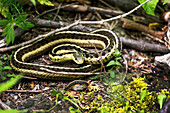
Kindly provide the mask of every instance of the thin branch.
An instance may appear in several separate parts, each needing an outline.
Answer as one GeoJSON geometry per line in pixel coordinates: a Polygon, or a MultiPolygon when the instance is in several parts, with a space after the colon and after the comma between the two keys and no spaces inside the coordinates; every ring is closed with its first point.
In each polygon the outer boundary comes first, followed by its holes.
{"type": "Polygon", "coordinates": [[[119,91],[118,94],[119,94],[129,101],[131,103],[136,104],[140,104],[135,102],[134,102],[129,99],[121,93],[119,91]]]}
{"type": "Polygon", "coordinates": [[[17,45],[12,46],[3,48],[0,48],[0,52],[4,52],[10,50],[18,48],[31,43],[35,41],[44,37],[48,37],[48,36],[60,31],[67,30],[71,27],[77,25],[79,21],[74,22],[76,23],[71,24],[68,26],[58,29],[55,30],[43,35],[40,35],[33,39],[19,44],[17,45]]]}
{"type": "Polygon", "coordinates": [[[7,90],[4,92],[11,92],[24,93],[42,93],[44,91],[42,90],[7,90]]]}
{"type": "Polygon", "coordinates": [[[79,24],[103,24],[105,22],[112,21],[120,18],[125,17],[130,14],[137,10],[138,9],[145,4],[151,0],[148,0],[143,3],[139,5],[130,11],[124,14],[111,18],[100,21],[80,21],[79,24]]]}
{"type": "Polygon", "coordinates": [[[77,21],[65,27],[58,29],[55,30],[43,35],[39,35],[39,36],[31,40],[21,43],[17,45],[12,46],[3,48],[0,48],[0,52],[4,52],[10,50],[18,48],[31,43],[39,39],[44,37],[48,37],[48,36],[60,31],[67,30],[72,27],[79,24],[103,24],[104,22],[113,21],[113,20],[121,18],[126,16],[130,14],[135,11],[143,5],[150,1],[151,0],[148,0],[146,1],[133,9],[130,11],[122,15],[117,16],[112,18],[100,21],[77,21]]]}
{"type": "Polygon", "coordinates": [[[11,108],[0,100],[0,108],[7,109],[11,109],[11,108]]]}

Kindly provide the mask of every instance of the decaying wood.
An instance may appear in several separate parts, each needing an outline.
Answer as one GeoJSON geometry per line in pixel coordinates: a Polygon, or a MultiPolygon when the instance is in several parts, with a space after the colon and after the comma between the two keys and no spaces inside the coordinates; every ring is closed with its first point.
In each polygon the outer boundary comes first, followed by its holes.
{"type": "MultiPolygon", "coordinates": [[[[58,22],[49,20],[41,19],[34,19],[29,21],[37,27],[43,27],[54,28],[58,28],[65,27],[70,25],[70,23],[66,22],[58,22]]],[[[72,27],[68,29],[73,30],[82,31],[86,30],[90,31],[94,30],[92,28],[80,25],[74,25],[76,26],[72,26],[72,27]]]]}
{"type": "Polygon", "coordinates": [[[155,59],[155,63],[154,61],[155,65],[159,66],[168,71],[169,70],[170,72],[170,53],[162,56],[156,56],[155,59]]]}
{"type": "Polygon", "coordinates": [[[162,37],[164,33],[164,32],[159,31],[155,31],[146,26],[139,23],[137,23],[133,21],[128,19],[122,18],[121,21],[122,19],[123,23],[122,27],[126,29],[134,30],[147,33],[153,36],[158,37],[162,37]]]}
{"type": "Polygon", "coordinates": [[[127,47],[132,48],[139,51],[147,52],[151,52],[164,53],[169,53],[170,52],[165,46],[156,44],[152,44],[141,40],[140,42],[139,40],[137,41],[138,40],[129,39],[122,37],[120,37],[122,41],[123,45],[124,47],[125,45],[125,49],[127,47]]]}

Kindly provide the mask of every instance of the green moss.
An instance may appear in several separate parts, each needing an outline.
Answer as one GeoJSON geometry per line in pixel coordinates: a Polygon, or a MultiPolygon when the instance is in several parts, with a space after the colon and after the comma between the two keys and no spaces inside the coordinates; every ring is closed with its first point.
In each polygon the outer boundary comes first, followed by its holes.
{"type": "MultiPolygon", "coordinates": [[[[150,91],[152,92],[147,91],[147,89],[149,86],[148,84],[144,82],[144,78],[133,78],[133,82],[132,80],[129,84],[122,86],[124,85],[120,85],[114,86],[114,84],[113,83],[110,87],[109,94],[106,94],[105,96],[98,94],[97,97],[89,104],[85,106],[91,110],[89,112],[108,113],[128,113],[139,112],[151,113],[159,111],[157,97],[159,94],[163,94],[168,95],[166,99],[170,98],[169,93],[170,92],[166,92],[163,90],[157,93],[156,91],[150,91]],[[104,97],[107,96],[108,98],[104,97]],[[142,96],[142,100],[141,98],[142,96]]],[[[90,93],[89,97],[91,98],[95,95],[92,96],[91,94],[95,94],[94,93],[90,93]]]]}

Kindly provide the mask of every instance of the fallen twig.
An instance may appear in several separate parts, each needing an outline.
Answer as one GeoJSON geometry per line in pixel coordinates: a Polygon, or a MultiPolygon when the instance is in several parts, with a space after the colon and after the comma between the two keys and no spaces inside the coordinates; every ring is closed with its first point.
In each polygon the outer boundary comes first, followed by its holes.
{"type": "Polygon", "coordinates": [[[4,52],[10,50],[18,48],[31,43],[35,41],[44,37],[48,37],[48,36],[60,31],[66,30],[73,26],[77,25],[78,23],[78,21],[74,22],[76,23],[71,24],[68,26],[58,29],[55,30],[43,35],[40,35],[33,39],[19,44],[17,45],[12,46],[3,48],[0,48],[0,52],[4,52]]]}
{"type": "Polygon", "coordinates": [[[146,0],[146,1],[136,7],[128,12],[118,16],[107,19],[99,21],[80,21],[79,24],[103,24],[105,22],[111,21],[121,18],[125,17],[130,14],[137,10],[138,9],[145,4],[151,0],[146,0]]]}
{"type": "Polygon", "coordinates": [[[5,109],[11,109],[8,105],[4,104],[0,99],[0,108],[5,109]]]}
{"type": "Polygon", "coordinates": [[[35,18],[37,18],[46,14],[47,13],[57,10],[60,8],[64,10],[70,11],[83,12],[99,12],[100,14],[104,14],[105,15],[106,14],[114,16],[119,15],[124,13],[122,11],[118,11],[114,10],[106,9],[96,7],[86,6],[81,5],[77,5],[67,4],[69,5],[65,5],[61,7],[59,6],[56,7],[58,8],[51,9],[47,11],[45,11],[41,14],[40,14],[35,18]]]}
{"type": "Polygon", "coordinates": [[[116,92],[119,94],[129,101],[131,103],[136,104],[140,104],[135,102],[134,102],[129,99],[121,93],[120,92],[116,92]]]}
{"type": "Polygon", "coordinates": [[[4,92],[11,92],[24,93],[42,93],[44,91],[42,90],[7,90],[4,92]]]}
{"type": "Polygon", "coordinates": [[[84,12],[99,12],[101,14],[105,15],[106,14],[114,16],[117,15],[123,14],[123,12],[121,11],[116,11],[108,9],[106,9],[95,7],[86,6],[78,5],[69,5],[71,4],[63,6],[63,9],[69,11],[84,12]]]}
{"type": "MultiPolygon", "coordinates": [[[[127,39],[123,37],[120,37],[122,41],[123,45],[123,46],[127,46],[127,47],[135,49],[140,51],[149,52],[165,53],[168,53],[169,51],[165,46],[156,44],[152,44],[147,42],[130,39],[127,39]]],[[[30,43],[34,42],[34,41],[39,39],[43,37],[43,35],[42,37],[41,35],[33,39],[26,42],[21,43],[21,44],[8,47],[2,48],[0,48],[0,52],[3,52],[18,48],[19,47],[23,46],[30,43]]],[[[42,26],[47,27],[49,26],[49,23],[51,23],[50,25],[53,26],[57,25],[55,26],[57,27],[62,25],[58,22],[51,21],[47,20],[38,19],[33,21],[38,24],[35,26],[42,26]],[[48,26],[45,26],[46,25],[48,26]]],[[[89,31],[95,30],[92,28],[87,27],[83,26],[79,26],[77,25],[75,26],[74,26],[70,29],[74,30],[83,31],[85,29],[89,31]]],[[[67,24],[69,23],[65,23],[63,24],[67,24]]],[[[67,29],[66,27],[65,29],[67,29]]]]}
{"type": "Polygon", "coordinates": [[[143,5],[150,1],[151,0],[148,0],[146,1],[133,9],[130,11],[124,14],[111,18],[99,21],[77,21],[65,27],[58,29],[55,30],[43,35],[40,35],[33,39],[19,44],[17,45],[12,46],[3,48],[0,49],[0,52],[4,52],[10,50],[15,49],[20,47],[31,43],[39,39],[44,37],[48,37],[48,36],[60,31],[67,30],[72,27],[79,24],[103,24],[104,22],[113,21],[113,20],[121,18],[126,16],[132,13],[142,6],[143,5]]]}

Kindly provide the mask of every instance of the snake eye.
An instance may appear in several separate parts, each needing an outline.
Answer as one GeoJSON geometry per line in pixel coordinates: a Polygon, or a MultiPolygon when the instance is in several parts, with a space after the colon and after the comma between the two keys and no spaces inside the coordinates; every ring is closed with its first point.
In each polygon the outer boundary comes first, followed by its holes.
{"type": "Polygon", "coordinates": [[[95,56],[91,55],[90,54],[90,58],[93,58],[95,56]]]}

